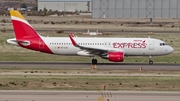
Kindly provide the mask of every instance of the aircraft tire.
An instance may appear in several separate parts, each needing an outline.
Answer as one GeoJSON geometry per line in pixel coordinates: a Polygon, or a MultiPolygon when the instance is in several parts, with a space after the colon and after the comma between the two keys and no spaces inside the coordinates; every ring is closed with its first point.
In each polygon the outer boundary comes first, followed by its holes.
{"type": "Polygon", "coordinates": [[[92,65],[97,65],[97,59],[95,59],[93,58],[91,62],[92,62],[92,65]]]}
{"type": "Polygon", "coordinates": [[[152,59],[151,61],[150,59],[149,64],[152,65],[153,63],[152,59]]]}

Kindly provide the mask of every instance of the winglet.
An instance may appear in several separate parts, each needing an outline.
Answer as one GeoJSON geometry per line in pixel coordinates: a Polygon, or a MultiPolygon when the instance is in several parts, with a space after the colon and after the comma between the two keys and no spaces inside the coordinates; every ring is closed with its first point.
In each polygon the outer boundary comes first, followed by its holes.
{"type": "Polygon", "coordinates": [[[73,33],[71,31],[70,36],[75,37],[73,33]]]}
{"type": "Polygon", "coordinates": [[[74,46],[78,46],[78,45],[73,38],[75,36],[71,33],[69,36],[69,37],[71,41],[74,46]]]}

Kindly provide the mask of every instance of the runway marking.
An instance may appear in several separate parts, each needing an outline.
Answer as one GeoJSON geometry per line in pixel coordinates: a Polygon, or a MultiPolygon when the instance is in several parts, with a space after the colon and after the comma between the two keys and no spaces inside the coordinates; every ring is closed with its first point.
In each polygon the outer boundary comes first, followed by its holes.
{"type": "Polygon", "coordinates": [[[98,101],[104,101],[104,98],[102,97],[98,97],[98,101]]]}
{"type": "Polygon", "coordinates": [[[101,93],[102,97],[104,97],[102,90],[101,93]]]}
{"type": "Polygon", "coordinates": [[[109,97],[109,92],[107,92],[107,97],[109,97]]]}
{"type": "Polygon", "coordinates": [[[110,95],[112,98],[112,93],[110,91],[110,95]]]}
{"type": "Polygon", "coordinates": [[[107,101],[105,100],[110,101],[108,100],[113,99],[112,93],[108,91],[102,91],[100,92],[102,97],[98,97],[98,101],[107,101]]]}

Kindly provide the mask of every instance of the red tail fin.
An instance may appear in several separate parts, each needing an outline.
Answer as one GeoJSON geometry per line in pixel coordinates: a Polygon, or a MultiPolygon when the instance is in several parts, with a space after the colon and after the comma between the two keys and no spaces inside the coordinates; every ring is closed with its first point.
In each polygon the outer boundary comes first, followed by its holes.
{"type": "Polygon", "coordinates": [[[16,38],[16,43],[17,41],[19,46],[33,50],[49,53],[53,54],[53,53],[50,49],[45,43],[41,36],[40,35],[36,33],[36,32],[33,28],[25,19],[20,13],[20,12],[15,10],[11,10],[10,13],[13,25],[16,38]]]}
{"type": "Polygon", "coordinates": [[[21,14],[20,12],[15,10],[11,10],[10,13],[14,29],[15,35],[17,40],[26,38],[31,37],[35,37],[39,36],[33,28],[25,19],[21,14]]]}

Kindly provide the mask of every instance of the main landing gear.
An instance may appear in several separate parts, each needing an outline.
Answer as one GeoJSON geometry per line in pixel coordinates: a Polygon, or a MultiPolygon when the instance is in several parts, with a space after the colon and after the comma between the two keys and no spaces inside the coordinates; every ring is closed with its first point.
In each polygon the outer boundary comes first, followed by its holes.
{"type": "Polygon", "coordinates": [[[97,68],[96,64],[97,66],[97,59],[93,58],[91,62],[92,62],[92,69],[96,69],[97,68]]]}
{"type": "Polygon", "coordinates": [[[149,56],[149,64],[152,65],[153,64],[152,57],[153,56],[149,56]]]}

